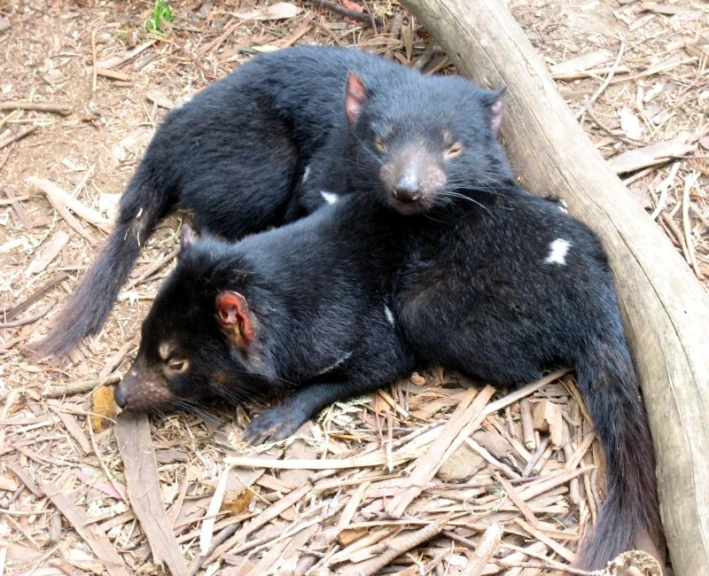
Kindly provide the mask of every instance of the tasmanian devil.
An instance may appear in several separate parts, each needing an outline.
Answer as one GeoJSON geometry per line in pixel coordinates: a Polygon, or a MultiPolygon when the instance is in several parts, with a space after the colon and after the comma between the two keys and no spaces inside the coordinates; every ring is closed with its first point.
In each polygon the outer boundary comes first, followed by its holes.
{"type": "Polygon", "coordinates": [[[281,439],[291,434],[315,412],[334,401],[375,389],[413,370],[414,359],[396,327],[391,307],[396,268],[404,255],[406,237],[390,219],[388,213],[352,195],[336,206],[326,206],[303,220],[229,244],[211,237],[195,239],[189,227],[184,232],[177,266],[162,286],[142,328],[142,339],[134,364],[116,389],[115,400],[125,410],[146,411],[198,405],[219,398],[234,402],[289,393],[283,402],[253,420],[245,433],[246,440],[281,439]]]}
{"type": "MultiPolygon", "coordinates": [[[[157,131],[121,199],[118,221],[101,253],[84,276],[47,337],[33,347],[42,354],[66,355],[84,336],[99,332],[146,239],[150,236],[159,220],[178,207],[193,211],[197,228],[233,240],[297,218],[337,196],[326,188],[325,175],[339,193],[345,193],[352,177],[341,178],[352,166],[350,159],[337,157],[354,133],[349,129],[360,109],[373,120],[362,124],[370,130],[377,153],[388,137],[406,138],[410,125],[421,124],[424,133],[437,134],[427,128],[436,122],[437,106],[457,104],[456,126],[465,134],[464,124],[476,116],[477,108],[466,109],[467,102],[476,104],[475,87],[462,78],[426,77],[415,71],[358,50],[332,47],[296,47],[254,57],[225,78],[202,90],[190,101],[169,113],[157,131]],[[401,94],[408,94],[413,108],[398,116],[406,122],[394,126],[388,114],[401,108],[401,94]],[[343,108],[344,93],[348,92],[348,106],[343,108]]],[[[439,168],[430,171],[425,158],[414,156],[390,163],[386,173],[372,172],[355,177],[369,186],[385,186],[397,208],[409,213],[426,207],[437,191],[443,191],[446,178],[439,168]],[[414,180],[420,175],[422,187],[416,191],[414,180]]],[[[469,131],[471,142],[465,148],[449,133],[441,136],[441,152],[459,161],[448,168],[464,167],[466,158],[473,163],[486,143],[469,131]]],[[[451,182],[468,176],[463,170],[446,176],[451,182]]]]}
{"type": "Polygon", "coordinates": [[[329,166],[320,177],[322,185],[333,191],[341,181],[343,190],[377,200],[383,208],[387,206],[406,216],[407,253],[398,274],[395,290],[395,318],[420,362],[438,364],[499,385],[523,382],[538,377],[545,366],[557,362],[573,366],[608,460],[608,493],[593,535],[582,546],[579,562],[584,568],[598,569],[618,553],[649,541],[661,549],[661,529],[656,491],[653,444],[621,318],[613,277],[605,254],[595,234],[552,202],[529,194],[516,184],[504,151],[496,139],[505,93],[454,89],[455,78],[450,86],[461,106],[441,95],[433,113],[418,95],[402,90],[396,107],[367,106],[369,93],[363,84],[349,80],[345,105],[353,126],[336,144],[344,161],[329,166]],[[460,110],[476,112],[470,117],[460,110]]]}

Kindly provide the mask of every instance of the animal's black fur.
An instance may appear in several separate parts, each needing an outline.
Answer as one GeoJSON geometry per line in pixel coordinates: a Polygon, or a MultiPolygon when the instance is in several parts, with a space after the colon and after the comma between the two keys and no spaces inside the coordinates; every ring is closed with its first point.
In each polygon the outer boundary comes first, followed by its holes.
{"type": "MultiPolygon", "coordinates": [[[[158,221],[178,207],[193,211],[197,228],[233,240],[300,217],[323,203],[320,191],[335,176],[334,186],[343,193],[350,183],[369,188],[386,185],[380,177],[381,162],[372,168],[361,157],[337,156],[358,149],[349,144],[356,138],[371,148],[377,134],[392,144],[388,154],[406,139],[414,126],[417,134],[425,134],[438,124],[438,109],[448,110],[446,118],[464,134],[466,123],[481,113],[479,90],[462,78],[425,77],[415,71],[358,50],[330,47],[297,47],[255,57],[228,76],[198,93],[191,101],[170,112],[154,136],[138,168],[121,199],[118,224],[45,339],[34,346],[42,354],[65,355],[85,336],[99,332],[146,239],[150,236],[158,221]],[[368,97],[355,130],[351,129],[343,108],[348,72],[355,71],[363,81],[368,97]],[[310,178],[303,178],[311,162],[310,178]]],[[[456,166],[467,169],[449,174],[450,190],[463,178],[466,182],[490,179],[476,169],[477,154],[485,154],[486,134],[476,134],[474,120],[468,133],[468,146],[456,166]]],[[[387,173],[388,186],[396,183],[398,173],[411,174],[411,163],[400,157],[387,173]]],[[[441,155],[450,144],[431,132],[429,142],[441,155]]],[[[431,193],[419,207],[426,208],[436,198],[451,199],[430,185],[431,193]]],[[[414,210],[419,203],[398,206],[403,210],[414,210]]]]}
{"type": "Polygon", "coordinates": [[[351,195],[335,207],[327,206],[299,222],[249,237],[233,245],[209,238],[188,243],[181,250],[177,266],[162,287],[142,328],[142,339],[135,363],[116,390],[117,403],[130,410],[152,410],[192,404],[219,398],[234,402],[289,393],[283,402],[252,421],[245,438],[279,440],[291,434],[316,411],[334,401],[371,391],[413,370],[413,357],[394,324],[386,315],[392,304],[392,290],[396,269],[404,254],[406,235],[392,224],[387,213],[351,195]],[[246,299],[250,316],[246,319],[256,332],[253,341],[237,343],[220,320],[218,297],[224,294],[239,293],[246,299]]]}

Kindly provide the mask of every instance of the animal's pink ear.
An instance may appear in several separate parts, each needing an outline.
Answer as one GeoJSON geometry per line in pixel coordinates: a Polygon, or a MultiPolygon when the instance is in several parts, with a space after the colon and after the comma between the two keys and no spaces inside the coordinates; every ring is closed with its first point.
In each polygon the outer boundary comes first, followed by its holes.
{"type": "Polygon", "coordinates": [[[189,224],[185,223],[182,228],[181,233],[181,248],[183,249],[193,244],[196,240],[197,236],[193,228],[189,224]]]}
{"type": "Polygon", "coordinates": [[[217,295],[216,300],[216,310],[218,319],[221,327],[231,338],[234,345],[242,352],[247,352],[254,340],[256,335],[255,324],[249,309],[247,301],[244,296],[236,292],[226,291],[217,295]]]}
{"type": "Polygon", "coordinates": [[[361,108],[367,99],[367,95],[365,85],[359,76],[353,72],[348,72],[346,87],[345,110],[349,124],[354,124],[357,120],[361,112],[361,108]]]}
{"type": "Polygon", "coordinates": [[[494,133],[498,133],[502,120],[506,103],[506,88],[503,88],[496,92],[496,97],[490,107],[491,113],[491,127],[494,133]]]}

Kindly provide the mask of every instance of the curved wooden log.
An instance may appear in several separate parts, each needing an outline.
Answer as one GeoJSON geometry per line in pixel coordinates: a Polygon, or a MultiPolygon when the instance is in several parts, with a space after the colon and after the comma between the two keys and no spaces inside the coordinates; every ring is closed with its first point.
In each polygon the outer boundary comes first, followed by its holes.
{"type": "Polygon", "coordinates": [[[675,575],[694,576],[707,573],[709,562],[709,297],[672,245],[636,202],[591,143],[567,107],[545,67],[501,0],[402,0],[404,4],[438,40],[460,72],[489,87],[508,86],[507,112],[502,127],[503,138],[522,185],[539,194],[552,193],[566,199],[570,211],[599,233],[615,271],[628,336],[637,367],[653,433],[658,465],[659,493],[663,522],[675,575]]]}

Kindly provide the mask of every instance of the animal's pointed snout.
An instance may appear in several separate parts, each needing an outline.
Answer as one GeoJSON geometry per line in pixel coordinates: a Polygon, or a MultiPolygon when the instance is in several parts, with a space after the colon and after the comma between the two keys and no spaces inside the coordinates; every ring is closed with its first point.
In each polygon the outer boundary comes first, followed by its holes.
{"type": "Polygon", "coordinates": [[[420,179],[416,171],[409,169],[400,176],[392,189],[392,194],[397,201],[404,202],[415,202],[421,199],[422,195],[421,184],[420,179]]]}

